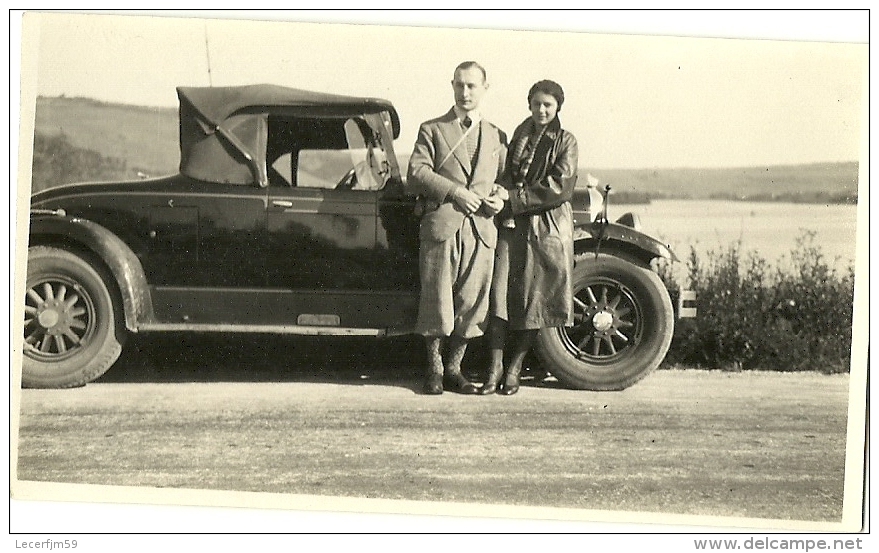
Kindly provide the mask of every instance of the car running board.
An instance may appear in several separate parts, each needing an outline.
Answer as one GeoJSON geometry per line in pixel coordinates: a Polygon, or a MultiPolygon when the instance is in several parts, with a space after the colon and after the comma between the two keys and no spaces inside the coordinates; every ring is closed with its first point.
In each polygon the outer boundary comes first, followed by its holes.
{"type": "Polygon", "coordinates": [[[138,325],[137,332],[214,332],[237,333],[254,333],[304,335],[351,336],[371,336],[382,337],[388,334],[387,329],[338,327],[334,326],[286,325],[210,324],[204,323],[147,323],[138,325]]]}

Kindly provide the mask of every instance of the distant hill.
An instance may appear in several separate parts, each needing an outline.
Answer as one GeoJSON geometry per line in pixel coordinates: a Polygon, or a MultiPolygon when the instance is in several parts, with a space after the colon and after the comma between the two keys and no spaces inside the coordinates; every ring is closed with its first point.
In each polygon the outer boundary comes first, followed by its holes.
{"type": "MultiPolygon", "coordinates": [[[[607,169],[584,167],[580,169],[582,175],[589,173],[596,177],[602,185],[610,183],[617,202],[634,202],[665,198],[718,198],[763,201],[832,202],[836,203],[857,201],[858,162],[846,162],[785,166],[697,169],[687,168],[653,169],[607,169]]],[[[159,108],[109,103],[84,98],[39,97],[36,102],[35,131],[46,136],[64,135],[73,146],[95,152],[104,157],[124,162],[128,174],[142,173],[151,176],[177,173],[179,162],[178,127],[178,113],[176,108],[159,108]]],[[[404,173],[411,145],[397,143],[396,148],[404,173]]]]}
{"type": "Polygon", "coordinates": [[[625,197],[653,199],[672,198],[727,199],[755,201],[784,201],[803,202],[856,203],[858,190],[858,162],[840,163],[819,163],[803,165],[700,169],[688,168],[626,170],[622,169],[581,169],[581,173],[587,172],[598,178],[602,185],[609,184],[621,200],[625,197]]]}
{"type": "Polygon", "coordinates": [[[107,103],[85,98],[38,97],[36,102],[35,121],[35,132],[50,136],[64,133],[70,143],[78,147],[97,152],[105,157],[122,159],[130,171],[155,176],[177,173],[179,163],[178,124],[178,113],[176,108],[159,108],[107,103]]]}

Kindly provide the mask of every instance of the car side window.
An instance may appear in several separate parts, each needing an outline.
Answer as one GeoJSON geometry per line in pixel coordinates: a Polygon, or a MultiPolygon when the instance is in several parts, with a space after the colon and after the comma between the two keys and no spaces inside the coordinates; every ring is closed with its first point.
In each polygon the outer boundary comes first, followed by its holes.
{"type": "Polygon", "coordinates": [[[388,166],[387,157],[378,138],[363,119],[356,118],[342,119],[314,119],[298,118],[270,122],[268,151],[274,154],[270,156],[269,177],[271,186],[349,190],[377,190],[383,187],[388,177],[388,166]]]}

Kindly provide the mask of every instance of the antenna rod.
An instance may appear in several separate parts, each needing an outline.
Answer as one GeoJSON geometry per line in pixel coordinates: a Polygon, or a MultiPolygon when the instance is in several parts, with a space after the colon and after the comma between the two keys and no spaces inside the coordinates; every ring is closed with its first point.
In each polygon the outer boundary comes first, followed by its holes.
{"type": "Polygon", "coordinates": [[[205,46],[207,62],[207,70],[209,82],[209,86],[212,87],[211,63],[209,49],[208,37],[207,26],[206,22],[204,27],[205,39],[205,46]]]}

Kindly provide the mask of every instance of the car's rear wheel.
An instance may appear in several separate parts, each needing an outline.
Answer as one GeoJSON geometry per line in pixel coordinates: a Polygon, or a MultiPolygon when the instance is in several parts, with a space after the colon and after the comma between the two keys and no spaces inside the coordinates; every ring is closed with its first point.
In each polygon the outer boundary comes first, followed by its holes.
{"type": "Polygon", "coordinates": [[[59,248],[44,246],[34,246],[29,249],[24,314],[24,352],[22,374],[22,386],[28,388],[65,388],[81,386],[99,377],[108,370],[120,355],[125,334],[113,302],[113,297],[100,271],[91,263],[81,256],[59,248]]]}
{"type": "Polygon", "coordinates": [[[659,366],[669,349],[674,325],[673,310],[668,292],[659,277],[649,269],[611,255],[600,254],[596,260],[593,254],[577,257],[573,282],[575,322],[574,327],[545,329],[539,333],[535,346],[535,352],[544,368],[569,387],[590,390],[622,390],[640,380],[659,366]]]}

